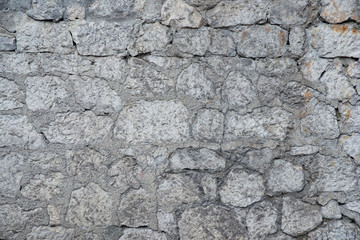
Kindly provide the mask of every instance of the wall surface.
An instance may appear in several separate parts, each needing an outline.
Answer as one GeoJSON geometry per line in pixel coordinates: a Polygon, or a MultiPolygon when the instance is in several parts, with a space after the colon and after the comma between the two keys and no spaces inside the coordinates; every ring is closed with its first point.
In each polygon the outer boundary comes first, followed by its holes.
{"type": "Polygon", "coordinates": [[[303,239],[360,240],[360,33],[360,1],[353,0],[110,0],[0,0],[0,239],[163,240],[172,239],[217,240],[264,239],[274,240],[303,239]]]}

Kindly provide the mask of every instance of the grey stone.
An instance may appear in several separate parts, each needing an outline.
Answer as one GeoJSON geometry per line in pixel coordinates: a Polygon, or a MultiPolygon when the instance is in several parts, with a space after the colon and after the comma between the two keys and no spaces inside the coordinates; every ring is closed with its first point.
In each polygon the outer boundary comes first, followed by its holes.
{"type": "Polygon", "coordinates": [[[105,58],[95,59],[94,70],[96,76],[102,78],[103,78],[109,81],[114,80],[121,83],[124,83],[125,79],[126,79],[128,66],[125,61],[119,58],[115,57],[109,57],[105,58]]]}
{"type": "Polygon", "coordinates": [[[236,239],[243,240],[247,239],[246,227],[239,218],[234,211],[224,207],[215,205],[211,205],[206,207],[202,207],[188,208],[183,212],[179,221],[179,227],[180,239],[188,240],[189,239],[209,239],[213,240],[218,239],[236,239]]]}
{"type": "Polygon", "coordinates": [[[113,223],[112,218],[113,211],[112,208],[112,199],[110,195],[96,184],[90,183],[85,187],[72,191],[70,202],[66,216],[66,221],[72,224],[79,226],[89,227],[94,226],[107,226],[113,223]]]}
{"type": "Polygon", "coordinates": [[[291,147],[289,154],[294,156],[301,155],[309,155],[317,153],[320,150],[319,147],[310,145],[305,145],[303,146],[297,146],[291,147]]]}
{"type": "Polygon", "coordinates": [[[308,234],[308,239],[311,240],[323,240],[327,239],[331,240],[340,239],[354,240],[358,239],[358,237],[360,233],[359,227],[353,224],[346,221],[332,221],[327,223],[322,227],[308,234]]]}
{"type": "Polygon", "coordinates": [[[360,130],[360,106],[359,104],[355,105],[347,104],[343,104],[339,106],[339,112],[341,116],[340,127],[341,132],[344,133],[350,134],[355,133],[360,133],[359,128],[360,130]]]}
{"type": "MultiPolygon", "coordinates": [[[[11,33],[15,33],[17,29],[19,23],[21,23],[22,18],[27,15],[17,11],[2,11],[0,17],[0,29],[2,28],[11,33]]],[[[1,4],[0,7],[1,9],[1,4]]]]}
{"type": "Polygon", "coordinates": [[[186,27],[193,28],[199,28],[202,23],[202,17],[200,13],[193,7],[187,4],[182,0],[166,0],[163,5],[161,10],[162,24],[167,25],[171,25],[182,28],[186,27]]]}
{"type": "Polygon", "coordinates": [[[356,78],[360,78],[360,64],[357,60],[357,62],[354,62],[350,63],[347,69],[347,72],[348,76],[356,78]]]}
{"type": "Polygon", "coordinates": [[[306,56],[300,60],[300,69],[305,79],[313,83],[318,83],[321,76],[325,71],[329,63],[329,60],[321,58],[316,58],[308,56],[306,56]]]}
{"type": "Polygon", "coordinates": [[[223,136],[224,128],[224,115],[220,111],[213,109],[200,109],[197,114],[195,119],[192,125],[192,133],[194,138],[200,141],[211,142],[221,142],[223,136]]]}
{"type": "Polygon", "coordinates": [[[58,227],[53,227],[41,226],[39,227],[34,227],[31,231],[31,232],[26,235],[26,239],[33,240],[41,240],[52,239],[57,240],[66,239],[70,239],[74,237],[74,230],[72,229],[68,229],[60,226],[58,227]]]}
{"type": "Polygon", "coordinates": [[[356,163],[360,164],[360,147],[359,149],[360,143],[360,134],[356,133],[353,134],[349,136],[345,135],[340,136],[339,143],[347,154],[353,158],[356,162],[356,163]]]}
{"type": "Polygon", "coordinates": [[[305,233],[314,229],[322,223],[322,216],[319,210],[314,206],[310,204],[303,202],[299,200],[295,200],[288,197],[285,197],[283,203],[281,224],[281,228],[285,233],[295,237],[305,234],[305,233]]]}
{"type": "Polygon", "coordinates": [[[17,153],[9,153],[1,158],[0,163],[0,173],[1,171],[0,180],[0,197],[7,197],[14,198],[19,193],[20,187],[20,183],[24,175],[24,171],[23,170],[25,166],[24,157],[17,153]]]}
{"type": "Polygon", "coordinates": [[[242,169],[233,169],[228,175],[224,183],[219,192],[220,194],[221,200],[223,203],[232,205],[238,207],[247,207],[253,203],[261,200],[265,193],[264,181],[261,175],[256,173],[251,174],[242,169]]]}
{"type": "Polygon", "coordinates": [[[25,213],[22,210],[18,205],[14,204],[5,204],[0,206],[0,238],[7,239],[14,239],[17,235],[17,233],[21,232],[26,226],[27,221],[29,220],[29,216],[25,213]]]}
{"type": "Polygon", "coordinates": [[[225,168],[226,160],[221,156],[214,151],[210,150],[206,148],[201,148],[199,149],[178,149],[171,155],[169,160],[170,164],[170,169],[175,170],[188,169],[211,170],[217,171],[221,170],[225,168]]]}
{"type": "Polygon", "coordinates": [[[9,146],[19,147],[31,149],[37,149],[42,148],[46,145],[43,138],[36,130],[32,124],[26,116],[16,115],[0,115],[0,126],[2,126],[0,129],[0,147],[9,146]]]}
{"type": "Polygon", "coordinates": [[[243,0],[238,1],[227,1],[221,2],[211,9],[206,12],[206,19],[209,25],[213,27],[228,27],[238,25],[248,25],[265,22],[267,18],[268,9],[268,5],[266,1],[260,0],[251,1],[243,0]]]}
{"type": "Polygon", "coordinates": [[[256,69],[259,73],[259,74],[270,77],[282,77],[287,75],[291,75],[297,72],[298,70],[297,62],[294,59],[286,57],[280,57],[282,58],[277,58],[273,59],[271,58],[259,59],[256,63],[256,69]]]}
{"type": "Polygon", "coordinates": [[[20,90],[19,86],[13,81],[8,80],[0,77],[0,111],[7,110],[17,109],[23,107],[23,105],[22,100],[24,96],[24,92],[20,90]]]}
{"type": "Polygon", "coordinates": [[[15,37],[7,35],[0,35],[0,51],[14,51],[16,48],[16,41],[15,37]]]}
{"type": "Polygon", "coordinates": [[[278,152],[269,148],[262,148],[264,149],[256,150],[251,150],[247,152],[244,158],[242,158],[241,163],[253,170],[262,173],[264,173],[270,168],[273,161],[278,155],[278,152]]]}
{"type": "Polygon", "coordinates": [[[129,228],[131,229],[126,229],[125,228],[124,233],[119,239],[120,240],[165,240],[167,239],[165,234],[154,231],[150,229],[133,229],[129,228]]]}
{"type": "Polygon", "coordinates": [[[292,28],[291,28],[289,36],[290,52],[294,55],[298,57],[303,55],[305,52],[305,48],[306,36],[305,29],[302,27],[296,26],[292,28]]]}
{"type": "Polygon", "coordinates": [[[277,77],[260,76],[258,80],[256,89],[258,93],[258,97],[261,103],[265,105],[270,105],[274,101],[279,101],[279,97],[281,96],[281,92],[283,91],[284,84],[283,80],[277,77]]]}
{"type": "Polygon", "coordinates": [[[64,13],[64,18],[68,20],[73,21],[79,19],[85,19],[86,13],[85,7],[78,4],[73,4],[66,6],[64,13]]]}
{"type": "Polygon", "coordinates": [[[227,30],[219,29],[214,29],[210,31],[211,43],[209,50],[210,53],[219,55],[228,56],[235,56],[236,54],[236,46],[232,32],[227,30]]]}
{"type": "Polygon", "coordinates": [[[276,223],[278,219],[277,210],[270,202],[264,201],[251,207],[246,217],[246,222],[249,233],[252,239],[258,239],[260,238],[276,232],[277,231],[277,227],[276,223]]]}
{"type": "Polygon", "coordinates": [[[201,178],[201,185],[207,199],[216,199],[217,195],[217,179],[213,175],[207,174],[201,178]]]}
{"type": "Polygon", "coordinates": [[[287,50],[288,32],[280,27],[273,25],[259,25],[242,28],[239,32],[239,41],[237,45],[237,53],[242,56],[247,57],[254,57],[252,58],[261,57],[279,57],[284,55],[287,50]]]}
{"type": "Polygon", "coordinates": [[[321,210],[321,214],[322,214],[324,218],[333,219],[341,219],[342,216],[340,207],[337,201],[333,200],[331,200],[331,201],[324,206],[323,206],[321,210]]]}
{"type": "Polygon", "coordinates": [[[173,37],[173,42],[172,40],[174,50],[177,55],[184,56],[202,56],[206,53],[209,48],[210,44],[210,34],[208,28],[203,28],[199,29],[180,29],[173,37]]]}
{"type": "Polygon", "coordinates": [[[1,7],[4,7],[4,10],[8,10],[6,9],[12,10],[23,11],[29,9],[31,6],[31,0],[14,0],[10,1],[4,1],[0,2],[1,4],[5,4],[6,5],[1,7]]]}
{"type": "Polygon", "coordinates": [[[358,200],[350,202],[349,202],[344,205],[344,207],[359,214],[360,214],[360,201],[358,200]]]}
{"type": "Polygon", "coordinates": [[[346,4],[339,0],[321,0],[321,11],[320,15],[326,22],[333,23],[340,23],[344,22],[348,20],[354,20],[358,22],[360,21],[360,17],[358,7],[358,1],[356,0],[350,0],[346,2],[346,4]]]}
{"type": "Polygon", "coordinates": [[[30,17],[36,20],[50,20],[59,21],[63,16],[64,8],[63,10],[63,5],[61,0],[34,0],[36,1],[32,1],[32,7],[27,13],[30,17]]]}
{"type": "Polygon", "coordinates": [[[155,143],[171,143],[184,142],[189,136],[188,115],[188,111],[182,103],[178,101],[161,101],[149,102],[143,101],[131,106],[125,107],[119,116],[114,130],[114,134],[117,139],[130,143],[150,142],[155,143]]]}
{"type": "Polygon", "coordinates": [[[266,181],[268,189],[273,192],[297,192],[302,190],[304,186],[304,172],[302,166],[293,165],[289,162],[282,160],[275,160],[272,169],[269,171],[267,181],[266,181]]]}
{"type": "Polygon", "coordinates": [[[215,6],[217,3],[221,1],[222,0],[209,0],[205,1],[199,0],[185,0],[185,2],[192,6],[198,7],[196,8],[202,10],[208,9],[215,6]]]}
{"type": "Polygon", "coordinates": [[[274,24],[289,25],[298,25],[306,23],[309,12],[309,9],[307,8],[308,4],[308,0],[297,0],[289,2],[290,1],[284,0],[274,0],[276,1],[272,1],[270,9],[270,23],[274,24]]]}
{"type": "Polygon", "coordinates": [[[136,0],[134,4],[133,8],[136,12],[138,17],[144,20],[150,20],[152,21],[157,20],[161,20],[161,10],[163,2],[163,0],[136,0]]]}
{"type": "Polygon", "coordinates": [[[161,231],[168,233],[168,234],[173,236],[177,235],[177,228],[178,228],[175,214],[171,212],[162,211],[158,211],[157,215],[158,225],[158,230],[161,231]]]}
{"type": "Polygon", "coordinates": [[[106,17],[119,18],[131,15],[133,8],[132,10],[135,1],[133,0],[128,1],[126,0],[94,0],[89,7],[89,13],[100,17],[106,17]]]}

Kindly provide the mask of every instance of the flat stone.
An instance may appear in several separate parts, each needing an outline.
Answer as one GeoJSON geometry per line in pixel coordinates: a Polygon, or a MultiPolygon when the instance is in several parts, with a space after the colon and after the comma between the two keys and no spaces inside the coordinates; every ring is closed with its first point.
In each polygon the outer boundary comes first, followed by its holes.
{"type": "Polygon", "coordinates": [[[211,205],[206,207],[201,207],[189,208],[185,210],[182,214],[178,224],[179,227],[180,239],[188,240],[191,239],[234,239],[243,240],[248,239],[247,237],[246,228],[239,217],[238,217],[234,211],[222,206],[211,205]]]}
{"type": "Polygon", "coordinates": [[[261,103],[265,105],[269,104],[270,106],[273,101],[278,101],[279,97],[281,96],[281,92],[283,92],[284,84],[283,80],[280,78],[276,77],[260,76],[257,82],[257,86],[256,88],[258,97],[261,103]]]}
{"type": "Polygon", "coordinates": [[[123,18],[130,15],[133,11],[133,6],[135,1],[133,0],[127,1],[129,0],[108,0],[104,1],[98,0],[94,0],[89,7],[89,13],[96,16],[101,17],[123,18]]]}
{"type": "Polygon", "coordinates": [[[264,201],[251,207],[246,217],[246,222],[249,233],[252,239],[255,239],[267,236],[267,235],[272,234],[276,232],[278,228],[276,224],[278,217],[276,208],[270,202],[264,201]]]}
{"type": "Polygon", "coordinates": [[[24,96],[24,92],[20,90],[19,85],[14,82],[0,77],[0,111],[7,110],[17,109],[23,107],[23,105],[22,101],[24,96]]]}
{"type": "Polygon", "coordinates": [[[12,36],[8,35],[0,35],[0,51],[12,51],[16,50],[16,38],[12,36]]]}
{"type": "Polygon", "coordinates": [[[289,162],[282,160],[275,160],[272,169],[269,171],[266,183],[269,190],[275,193],[280,192],[284,193],[289,192],[297,192],[302,190],[304,186],[304,172],[302,166],[298,166],[294,165],[289,162]]]}
{"type": "Polygon", "coordinates": [[[320,24],[313,28],[309,34],[311,37],[311,45],[317,50],[321,57],[328,58],[341,57],[345,57],[360,58],[360,50],[356,47],[360,42],[360,31],[358,31],[354,25],[348,24],[336,25],[320,24]]]}
{"type": "Polygon", "coordinates": [[[209,25],[213,27],[227,27],[239,25],[248,25],[260,23],[265,22],[267,18],[268,9],[268,5],[266,1],[260,0],[250,1],[243,0],[238,1],[227,1],[221,2],[214,7],[206,12],[206,19],[209,25]]]}
{"type": "Polygon", "coordinates": [[[320,15],[326,22],[331,23],[340,23],[344,22],[348,20],[354,20],[358,22],[360,21],[360,17],[358,7],[358,1],[356,0],[350,0],[345,3],[347,4],[345,4],[340,0],[321,0],[321,11],[320,15]]]}
{"type": "Polygon", "coordinates": [[[323,206],[321,210],[321,214],[322,214],[324,218],[333,219],[341,219],[342,215],[340,207],[337,201],[333,200],[331,200],[331,201],[324,206],[323,206]]]}
{"type": "Polygon", "coordinates": [[[253,203],[261,200],[265,193],[264,181],[261,175],[256,173],[250,174],[242,169],[233,169],[228,175],[224,183],[219,192],[221,199],[223,203],[232,205],[238,207],[247,207],[253,203]]]}
{"type": "Polygon", "coordinates": [[[75,225],[87,227],[96,226],[109,226],[112,222],[112,217],[113,213],[112,206],[112,200],[109,194],[94,183],[90,183],[85,187],[75,190],[72,192],[67,214],[66,217],[66,221],[70,223],[75,225]]]}
{"type": "Polygon", "coordinates": [[[172,41],[174,50],[176,54],[182,56],[186,57],[195,56],[202,56],[206,53],[209,48],[210,44],[210,34],[208,28],[202,28],[200,29],[180,29],[174,36],[172,41]]]}
{"type": "Polygon", "coordinates": [[[32,8],[26,12],[32,18],[36,20],[51,20],[58,21],[63,18],[63,14],[64,10],[63,8],[63,4],[61,0],[35,0],[37,1],[32,1],[32,8]]]}
{"type": "Polygon", "coordinates": [[[239,33],[239,41],[237,47],[237,52],[240,56],[256,58],[261,57],[272,57],[276,58],[284,55],[287,50],[286,44],[288,40],[288,32],[280,27],[273,25],[255,25],[257,26],[243,27],[239,33]]]}
{"type": "Polygon", "coordinates": [[[20,183],[24,175],[25,164],[24,161],[25,160],[23,156],[17,153],[9,153],[1,158],[0,163],[0,196],[3,197],[15,198],[18,193],[19,193],[20,189],[20,183]]]}
{"type": "Polygon", "coordinates": [[[347,104],[343,104],[339,106],[339,112],[341,116],[340,127],[341,132],[344,133],[349,134],[356,133],[360,133],[359,128],[360,130],[360,106],[359,104],[355,105],[347,104]]]}
{"type": "Polygon", "coordinates": [[[44,147],[45,143],[43,137],[39,134],[26,116],[16,115],[0,115],[0,124],[3,128],[0,128],[0,147],[9,146],[21,147],[31,149],[38,149],[44,147]]]}
{"type": "Polygon", "coordinates": [[[223,136],[224,126],[224,115],[220,111],[213,109],[200,109],[197,114],[193,124],[192,125],[192,133],[195,139],[200,141],[211,142],[221,142],[223,136]]]}
{"type": "Polygon", "coordinates": [[[287,197],[284,198],[282,211],[281,228],[284,233],[288,234],[295,237],[305,234],[305,233],[314,229],[322,223],[322,216],[319,210],[314,206],[303,202],[299,200],[294,200],[287,197]]]}
{"type": "Polygon", "coordinates": [[[33,240],[37,240],[56,239],[70,239],[74,238],[74,230],[72,229],[68,229],[60,226],[58,227],[51,227],[41,226],[39,227],[34,227],[31,231],[31,232],[26,235],[26,239],[33,240]]]}
{"type": "Polygon", "coordinates": [[[128,107],[125,107],[119,116],[114,130],[114,134],[117,139],[130,143],[150,142],[155,143],[171,143],[184,142],[189,136],[188,115],[188,111],[182,103],[178,101],[161,101],[149,102],[143,101],[128,107]]]}
{"type": "Polygon", "coordinates": [[[165,234],[154,231],[150,229],[133,229],[129,228],[124,230],[124,234],[118,239],[121,240],[138,240],[142,239],[151,240],[167,240],[167,238],[165,234]]]}
{"type": "Polygon", "coordinates": [[[178,149],[171,155],[169,160],[170,162],[170,169],[175,170],[188,169],[209,170],[213,170],[217,171],[221,170],[225,168],[226,160],[221,156],[214,151],[210,150],[206,148],[202,148],[198,149],[178,149]]]}
{"type": "Polygon", "coordinates": [[[327,223],[326,223],[323,227],[319,228],[312,232],[308,234],[308,239],[311,240],[318,240],[337,239],[341,239],[356,240],[360,234],[360,232],[359,227],[354,224],[350,223],[346,221],[331,221],[327,223]]]}
{"type": "Polygon", "coordinates": [[[339,142],[342,147],[347,154],[353,158],[356,162],[356,163],[360,164],[360,147],[359,149],[360,143],[360,134],[356,133],[353,134],[349,136],[345,135],[340,136],[339,142]]]}
{"type": "Polygon", "coordinates": [[[211,43],[210,47],[209,48],[209,52],[213,54],[225,56],[235,56],[236,54],[236,46],[234,38],[232,32],[227,30],[221,29],[214,29],[210,31],[211,43]]]}
{"type": "Polygon", "coordinates": [[[271,2],[270,13],[270,23],[273,24],[279,24],[288,26],[291,25],[298,25],[306,23],[308,16],[309,12],[308,5],[308,0],[297,0],[289,2],[290,1],[284,0],[276,0],[271,2]]]}
{"type": "Polygon", "coordinates": [[[202,17],[200,13],[193,7],[187,4],[182,0],[166,0],[163,5],[161,10],[162,24],[166,25],[170,25],[182,28],[186,27],[193,28],[199,28],[202,23],[202,17]]]}
{"type": "Polygon", "coordinates": [[[93,142],[98,142],[106,138],[110,132],[113,125],[112,118],[105,116],[96,116],[92,111],[85,111],[87,112],[79,113],[75,112],[71,113],[60,113],[55,115],[55,120],[48,125],[45,129],[44,133],[46,137],[51,143],[74,144],[87,144],[93,142]]]}

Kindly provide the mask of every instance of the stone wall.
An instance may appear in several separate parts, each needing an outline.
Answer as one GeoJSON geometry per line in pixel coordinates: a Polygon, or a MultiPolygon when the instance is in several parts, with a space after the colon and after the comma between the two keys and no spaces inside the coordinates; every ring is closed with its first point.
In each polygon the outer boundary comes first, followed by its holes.
{"type": "Polygon", "coordinates": [[[81,239],[140,240],[193,239],[197,240],[280,239],[319,239],[348,240],[360,239],[360,61],[360,4],[358,0],[202,0],[0,0],[0,239],[81,239]]]}

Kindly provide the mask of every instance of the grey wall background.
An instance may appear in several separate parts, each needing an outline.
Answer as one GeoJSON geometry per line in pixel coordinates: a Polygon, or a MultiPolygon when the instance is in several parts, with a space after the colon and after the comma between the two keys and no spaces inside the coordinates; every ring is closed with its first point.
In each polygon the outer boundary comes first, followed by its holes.
{"type": "Polygon", "coordinates": [[[0,0],[0,239],[283,239],[360,239],[360,167],[360,27],[359,0],[294,0],[243,0],[231,1],[209,0],[101,0],[0,0]]]}

